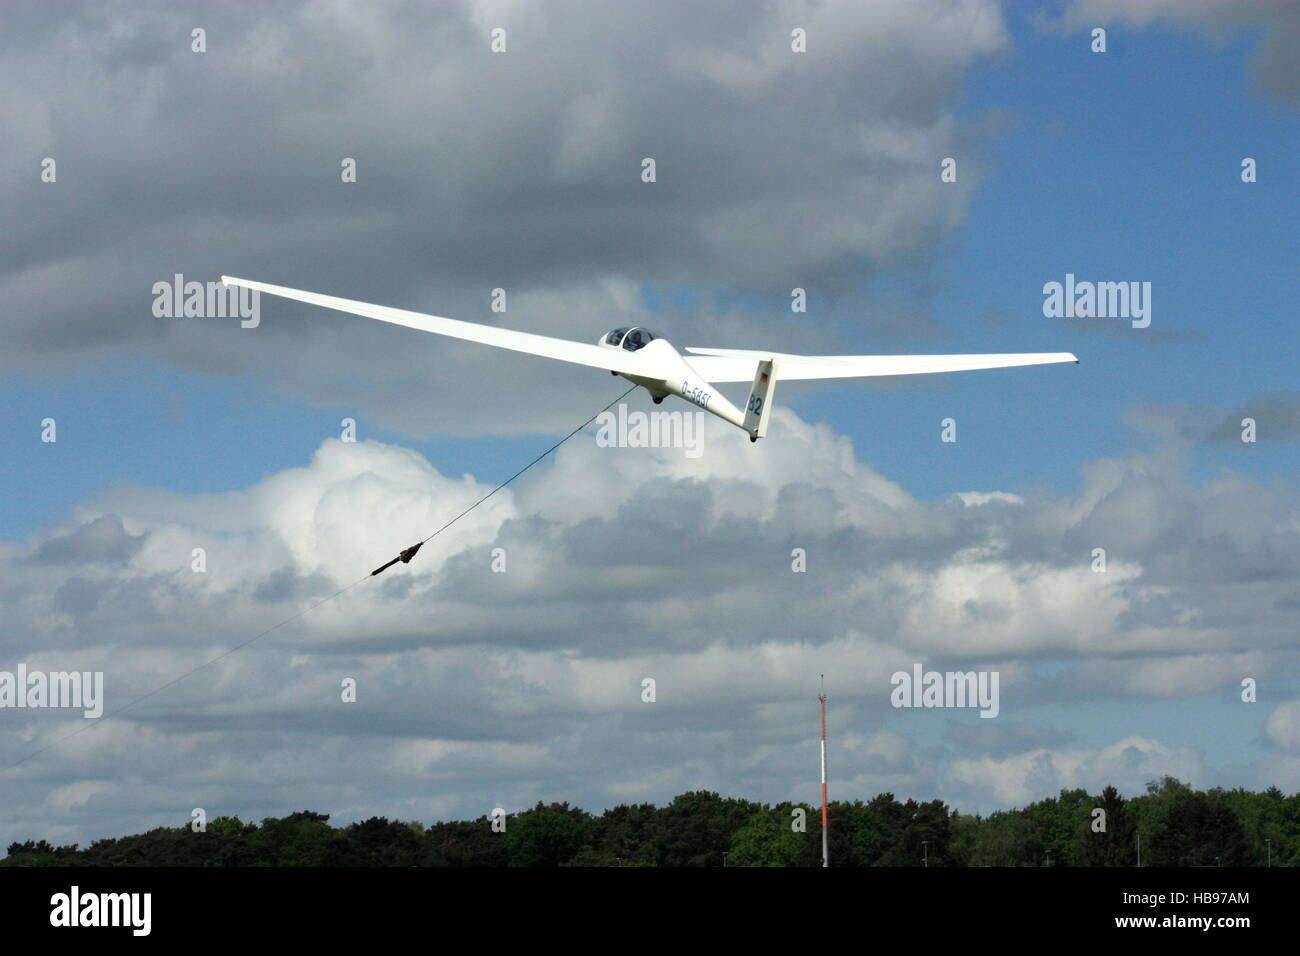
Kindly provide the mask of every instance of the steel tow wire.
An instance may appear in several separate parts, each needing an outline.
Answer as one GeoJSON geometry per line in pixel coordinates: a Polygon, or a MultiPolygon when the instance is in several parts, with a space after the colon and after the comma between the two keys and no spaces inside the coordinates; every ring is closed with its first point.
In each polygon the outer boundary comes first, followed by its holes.
{"type": "Polygon", "coordinates": [[[399,561],[407,564],[423,545],[451,526],[519,477],[589,425],[598,417],[638,387],[634,385],[628,389],[569,433],[514,474],[428,536],[409,548],[405,549],[395,558],[371,572],[371,576],[377,575],[399,561]]]}
{"type": "Polygon", "coordinates": [[[520,469],[415,545],[402,551],[397,558],[343,587],[252,637],[232,647],[186,672],[82,726],[77,730],[55,740],[0,769],[0,773],[4,773],[124,712],[130,708],[177,684],[196,673],[220,661],[338,597],[369,578],[378,574],[399,561],[407,563],[422,546],[452,526],[559,448],[638,387],[633,385],[520,469]]]}

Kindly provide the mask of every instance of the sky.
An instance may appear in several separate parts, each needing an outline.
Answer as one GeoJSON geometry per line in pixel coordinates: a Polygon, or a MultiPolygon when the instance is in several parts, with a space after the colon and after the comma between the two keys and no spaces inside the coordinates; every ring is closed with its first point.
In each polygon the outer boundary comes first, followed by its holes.
{"type": "MultiPolygon", "coordinates": [[[[817,694],[826,675],[832,799],[867,799],[884,790],[984,814],[1078,787],[1135,794],[1166,773],[1197,786],[1300,789],[1300,390],[1296,390],[1300,8],[1281,0],[1157,0],[788,2],[553,3],[10,4],[0,43],[0,197],[0,567],[0,669],[103,672],[106,715],[0,707],[0,840],[79,842],[230,813],[250,820],[312,808],[342,822],[378,815],[434,822],[565,799],[591,810],[703,789],[768,801],[818,799],[817,694]],[[232,318],[155,316],[155,282],[226,275],[589,342],[613,327],[646,325],[681,346],[856,354],[1072,351],[1080,364],[826,383],[778,382],[770,435],[759,443],[710,418],[698,450],[604,446],[590,427],[393,571],[358,579],[471,504],[624,391],[605,373],[460,342],[264,296],[255,328],[232,318]],[[999,675],[999,710],[893,707],[891,676],[922,668],[999,675]],[[1077,281],[1150,283],[1150,323],[1046,315],[1045,285],[1077,281]]],[[[690,409],[633,393],[629,411],[690,409]]]]}

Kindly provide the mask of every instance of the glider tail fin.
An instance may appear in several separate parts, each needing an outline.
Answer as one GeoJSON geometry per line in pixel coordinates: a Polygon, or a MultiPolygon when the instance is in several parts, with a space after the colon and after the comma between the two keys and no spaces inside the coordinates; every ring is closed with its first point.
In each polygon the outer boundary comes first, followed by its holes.
{"type": "Polygon", "coordinates": [[[749,433],[752,442],[766,436],[777,371],[777,363],[775,359],[763,359],[758,362],[751,391],[746,408],[743,429],[749,433]]]}

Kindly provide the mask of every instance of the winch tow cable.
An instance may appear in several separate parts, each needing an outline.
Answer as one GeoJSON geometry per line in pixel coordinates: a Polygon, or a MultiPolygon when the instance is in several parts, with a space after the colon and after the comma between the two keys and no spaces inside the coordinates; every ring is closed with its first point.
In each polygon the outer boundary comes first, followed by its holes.
{"type": "Polygon", "coordinates": [[[4,767],[0,772],[8,771],[76,736],[95,727],[147,699],[177,684],[196,673],[220,661],[347,592],[362,582],[399,562],[408,563],[423,545],[449,528],[517,479],[591,424],[602,414],[624,399],[639,386],[633,385],[516,472],[416,544],[402,551],[390,561],[243,642],[237,644],[186,672],[90,722],[83,724],[79,729],[59,738],[4,767]]]}
{"type": "Polygon", "coordinates": [[[400,552],[398,556],[371,572],[370,576],[377,575],[398,562],[408,563],[423,545],[467,515],[523,474],[589,425],[598,417],[628,395],[639,386],[634,385],[612,401],[518,471],[443,525],[431,534],[414,545],[400,552]]]}

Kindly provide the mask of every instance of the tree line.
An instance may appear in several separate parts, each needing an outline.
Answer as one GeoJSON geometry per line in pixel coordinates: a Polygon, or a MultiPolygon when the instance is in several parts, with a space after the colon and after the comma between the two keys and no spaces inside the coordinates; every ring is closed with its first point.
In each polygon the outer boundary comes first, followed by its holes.
{"type": "MultiPolygon", "coordinates": [[[[787,802],[769,806],[704,790],[680,794],[663,808],[650,803],[616,806],[597,816],[565,803],[542,804],[506,818],[503,831],[490,817],[425,824],[376,817],[342,827],[330,826],[328,815],[307,810],[253,824],[231,816],[216,817],[199,832],[189,826],[161,827],[142,834],[98,840],[81,850],[78,845],[54,846],[44,840],[12,843],[0,866],[429,866],[437,867],[670,866],[821,866],[820,808],[787,802]]],[[[1097,796],[1076,788],[1019,808],[982,816],[957,813],[941,801],[900,801],[887,792],[870,799],[829,803],[829,857],[831,866],[1136,866],[1181,866],[1286,866],[1300,864],[1300,794],[1286,796],[1274,786],[1261,794],[1241,789],[1198,791],[1171,777],[1148,784],[1145,794],[1126,800],[1110,785],[1097,796]]]]}

